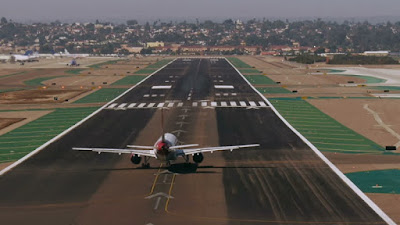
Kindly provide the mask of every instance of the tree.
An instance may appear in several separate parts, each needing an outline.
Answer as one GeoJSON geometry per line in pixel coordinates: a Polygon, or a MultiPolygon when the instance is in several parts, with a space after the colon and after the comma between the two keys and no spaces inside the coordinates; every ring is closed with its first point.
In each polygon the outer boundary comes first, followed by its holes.
{"type": "Polygon", "coordinates": [[[125,23],[129,26],[132,26],[138,24],[138,21],[136,20],[129,20],[125,23]]]}
{"type": "Polygon", "coordinates": [[[8,23],[7,19],[4,17],[2,17],[0,21],[0,24],[4,24],[8,23]]]}
{"type": "Polygon", "coordinates": [[[131,53],[126,49],[120,49],[118,52],[118,54],[124,55],[128,55],[131,53]]]}
{"type": "Polygon", "coordinates": [[[150,31],[150,26],[149,22],[146,22],[145,27],[144,26],[145,31],[150,31]]]}

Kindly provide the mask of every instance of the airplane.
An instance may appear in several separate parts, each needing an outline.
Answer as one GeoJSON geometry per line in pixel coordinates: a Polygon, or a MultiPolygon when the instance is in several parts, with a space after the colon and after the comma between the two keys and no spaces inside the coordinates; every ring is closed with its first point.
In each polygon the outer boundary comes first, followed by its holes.
{"type": "Polygon", "coordinates": [[[169,166],[171,162],[177,160],[179,156],[184,158],[186,163],[189,163],[189,156],[192,155],[193,161],[197,164],[202,162],[204,158],[203,153],[212,153],[215,151],[224,151],[228,150],[232,151],[236,149],[256,147],[261,146],[257,144],[237,145],[229,146],[207,147],[199,148],[192,148],[198,146],[198,144],[194,144],[178,145],[178,140],[176,136],[170,133],[165,133],[155,142],[154,146],[127,145],[127,149],[101,148],[83,148],[73,147],[72,150],[83,151],[91,151],[99,153],[99,154],[104,152],[108,153],[125,154],[132,154],[130,159],[133,164],[140,164],[143,155],[144,157],[144,162],[141,167],[148,168],[151,166],[148,162],[150,158],[155,158],[163,163],[165,163],[169,166]]]}
{"type": "Polygon", "coordinates": [[[64,49],[64,53],[60,52],[60,56],[63,57],[70,57],[75,59],[78,58],[82,58],[89,57],[89,54],[70,54],[68,50],[66,49],[64,49]]]}
{"type": "Polygon", "coordinates": [[[192,144],[180,145],[177,137],[173,134],[164,132],[164,128],[163,109],[161,109],[161,125],[162,133],[161,137],[157,140],[153,146],[127,145],[127,149],[101,148],[89,148],[73,147],[72,150],[83,151],[91,151],[96,152],[99,154],[104,152],[108,153],[125,154],[131,154],[130,160],[134,164],[140,164],[143,155],[144,157],[144,162],[142,165],[143,168],[148,168],[151,166],[148,162],[150,158],[155,158],[168,166],[179,157],[183,157],[186,163],[189,163],[189,156],[192,155],[193,161],[197,164],[201,163],[204,159],[203,153],[212,153],[215,151],[224,151],[228,150],[232,151],[236,149],[256,147],[261,146],[257,144],[237,145],[229,146],[205,147],[201,148],[193,148],[199,146],[198,144],[192,144]]]}
{"type": "Polygon", "coordinates": [[[10,55],[0,55],[0,62],[4,62],[4,63],[8,61],[10,61],[11,57],[10,55]]]}
{"type": "Polygon", "coordinates": [[[73,59],[70,64],[67,64],[67,66],[72,66],[70,67],[76,66],[77,67],[81,65],[78,63],[77,63],[76,59],[73,59]]]}
{"type": "Polygon", "coordinates": [[[38,53],[35,53],[31,50],[27,50],[24,55],[17,54],[13,55],[12,56],[16,62],[30,62],[39,61],[39,57],[38,53]]]}

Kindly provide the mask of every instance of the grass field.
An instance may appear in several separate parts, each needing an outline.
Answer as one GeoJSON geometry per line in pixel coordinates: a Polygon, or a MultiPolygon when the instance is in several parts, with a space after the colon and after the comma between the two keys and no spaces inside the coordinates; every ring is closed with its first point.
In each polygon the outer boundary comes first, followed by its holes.
{"type": "Polygon", "coordinates": [[[0,93],[4,93],[16,91],[22,90],[26,90],[23,88],[11,88],[9,89],[4,89],[0,90],[0,93]]]}
{"type": "Polygon", "coordinates": [[[247,69],[248,68],[244,69],[239,69],[239,71],[243,74],[261,74],[262,72],[256,69],[251,69],[253,68],[247,69]]]}
{"type": "Polygon", "coordinates": [[[110,101],[128,89],[122,88],[102,88],[74,102],[75,103],[95,103],[108,102],[110,101]]]}
{"type": "Polygon", "coordinates": [[[0,137],[0,163],[17,160],[46,142],[60,133],[73,125],[97,109],[96,107],[91,107],[89,108],[76,108],[56,109],[55,111],[5,134],[0,137]]]}
{"type": "Polygon", "coordinates": [[[10,74],[2,75],[0,77],[1,78],[7,77],[15,75],[20,75],[25,73],[28,71],[21,71],[23,72],[18,72],[10,74]]]}
{"type": "Polygon", "coordinates": [[[237,68],[252,68],[251,66],[245,63],[241,60],[235,57],[227,57],[228,60],[237,68]]]}
{"type": "Polygon", "coordinates": [[[292,93],[292,92],[284,88],[280,87],[264,87],[262,88],[257,88],[257,90],[261,92],[263,94],[275,94],[288,93],[292,93]]]}
{"type": "Polygon", "coordinates": [[[171,59],[165,59],[161,60],[146,67],[147,68],[151,68],[155,69],[153,68],[157,69],[160,68],[171,61],[173,60],[171,59]]]}
{"type": "Polygon", "coordinates": [[[142,69],[135,72],[135,74],[140,75],[148,75],[153,73],[163,66],[172,61],[172,59],[163,59],[142,69]]]}
{"type": "Polygon", "coordinates": [[[286,120],[321,151],[345,153],[374,153],[379,154],[384,153],[384,148],[361,135],[346,127],[307,102],[303,100],[295,100],[275,99],[271,98],[270,101],[274,106],[286,120]]]}
{"type": "Polygon", "coordinates": [[[136,84],[145,78],[147,76],[136,75],[132,75],[134,76],[127,76],[113,83],[112,85],[134,85],[136,84]]]}
{"type": "Polygon", "coordinates": [[[347,75],[341,74],[339,75],[348,76],[355,77],[363,79],[367,82],[365,83],[382,83],[386,81],[387,80],[383,79],[367,76],[351,75],[347,75]]]}
{"type": "Polygon", "coordinates": [[[347,173],[346,176],[354,183],[364,192],[369,193],[375,193],[396,194],[400,194],[400,170],[396,169],[392,169],[388,170],[379,170],[360,172],[351,173],[347,173]]]}
{"type": "Polygon", "coordinates": [[[51,77],[44,77],[32,79],[30,80],[24,81],[24,85],[25,84],[29,86],[40,86],[45,85],[41,82],[48,80],[60,77],[64,77],[62,76],[53,76],[51,77]]]}
{"type": "Polygon", "coordinates": [[[276,84],[276,82],[269,78],[263,75],[244,75],[244,76],[251,84],[258,85],[259,85],[276,84]]]}
{"type": "Polygon", "coordinates": [[[103,66],[112,64],[116,64],[119,60],[112,60],[104,62],[96,64],[95,64],[88,66],[89,68],[98,69],[99,69],[103,66]]]}
{"type": "Polygon", "coordinates": [[[398,91],[400,91],[400,87],[398,86],[377,86],[373,87],[368,87],[368,89],[383,90],[398,91]]]}
{"type": "Polygon", "coordinates": [[[70,70],[66,70],[65,73],[71,74],[78,75],[83,71],[86,69],[68,69],[70,70]]]}
{"type": "Polygon", "coordinates": [[[146,75],[154,73],[158,68],[149,68],[147,67],[145,68],[137,71],[133,74],[142,75],[146,75]]]}

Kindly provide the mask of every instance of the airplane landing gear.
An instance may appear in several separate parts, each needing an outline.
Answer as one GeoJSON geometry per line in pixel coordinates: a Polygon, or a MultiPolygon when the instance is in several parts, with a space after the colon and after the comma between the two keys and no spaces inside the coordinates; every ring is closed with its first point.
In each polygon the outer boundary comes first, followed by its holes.
{"type": "Polygon", "coordinates": [[[147,168],[145,169],[150,168],[150,163],[142,163],[142,168],[147,168]]]}
{"type": "Polygon", "coordinates": [[[142,167],[145,168],[150,168],[150,163],[147,161],[149,161],[149,157],[146,157],[145,155],[144,159],[144,163],[142,163],[142,167]]]}
{"type": "Polygon", "coordinates": [[[187,164],[191,163],[190,162],[189,156],[187,155],[184,156],[185,162],[187,164]]]}

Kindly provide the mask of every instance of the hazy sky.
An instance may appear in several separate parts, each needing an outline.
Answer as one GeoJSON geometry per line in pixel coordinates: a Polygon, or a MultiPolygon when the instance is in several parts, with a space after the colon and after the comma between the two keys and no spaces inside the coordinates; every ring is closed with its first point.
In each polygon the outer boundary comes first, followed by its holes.
{"type": "Polygon", "coordinates": [[[205,19],[209,18],[213,19],[220,18],[269,18],[328,17],[366,17],[389,16],[399,16],[400,0],[106,0],[0,0],[0,17],[4,16],[19,21],[23,21],[30,20],[34,21],[63,20],[93,20],[97,18],[101,20],[114,19],[129,19],[148,20],[161,19],[167,20],[175,18],[196,18],[205,19]]]}

